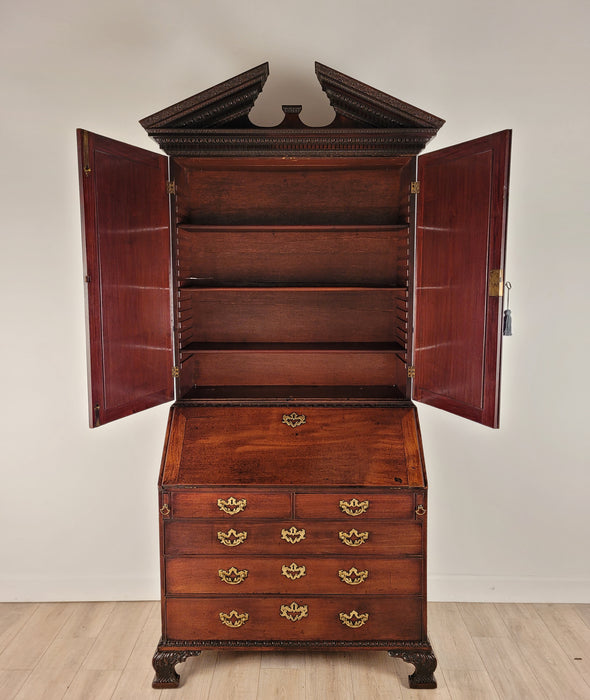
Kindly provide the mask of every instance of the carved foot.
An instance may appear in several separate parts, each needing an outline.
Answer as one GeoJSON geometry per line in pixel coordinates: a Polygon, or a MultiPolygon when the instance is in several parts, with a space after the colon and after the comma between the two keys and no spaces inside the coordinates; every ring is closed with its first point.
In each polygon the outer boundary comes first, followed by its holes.
{"type": "Polygon", "coordinates": [[[408,677],[409,687],[413,689],[435,689],[437,685],[434,674],[437,664],[436,658],[432,650],[412,651],[389,652],[391,656],[399,656],[405,661],[414,665],[415,669],[414,673],[408,677]]]}
{"type": "Polygon", "coordinates": [[[184,661],[190,656],[196,656],[200,654],[200,651],[162,651],[156,650],[152,660],[152,664],[156,673],[152,683],[152,687],[157,689],[174,688],[178,688],[180,677],[175,669],[175,665],[184,661]]]}

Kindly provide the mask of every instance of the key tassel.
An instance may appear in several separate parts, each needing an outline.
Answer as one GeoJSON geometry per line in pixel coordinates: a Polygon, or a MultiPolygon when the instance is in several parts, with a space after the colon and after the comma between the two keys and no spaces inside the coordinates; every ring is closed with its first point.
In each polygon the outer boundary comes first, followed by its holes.
{"type": "Polygon", "coordinates": [[[503,336],[512,336],[512,325],[511,310],[506,308],[503,315],[503,336]]]}
{"type": "Polygon", "coordinates": [[[503,321],[502,332],[503,336],[512,336],[512,324],[511,311],[509,307],[509,303],[510,291],[512,287],[511,282],[506,282],[505,287],[507,291],[506,300],[506,308],[503,313],[503,321]]]}

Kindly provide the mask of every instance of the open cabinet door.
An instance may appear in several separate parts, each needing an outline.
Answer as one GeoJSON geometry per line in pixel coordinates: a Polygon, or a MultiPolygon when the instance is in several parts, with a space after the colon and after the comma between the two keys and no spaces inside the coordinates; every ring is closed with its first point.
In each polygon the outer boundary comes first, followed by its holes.
{"type": "Polygon", "coordinates": [[[174,391],[172,374],[173,360],[170,285],[170,236],[169,199],[166,187],[168,168],[167,157],[81,130],[77,130],[86,290],[90,426],[94,427],[173,399],[174,391]]]}
{"type": "Polygon", "coordinates": [[[418,167],[420,187],[418,198],[416,244],[416,290],[414,348],[415,377],[413,391],[414,399],[492,427],[498,428],[502,329],[502,297],[511,132],[508,130],[421,156],[418,167]]]}

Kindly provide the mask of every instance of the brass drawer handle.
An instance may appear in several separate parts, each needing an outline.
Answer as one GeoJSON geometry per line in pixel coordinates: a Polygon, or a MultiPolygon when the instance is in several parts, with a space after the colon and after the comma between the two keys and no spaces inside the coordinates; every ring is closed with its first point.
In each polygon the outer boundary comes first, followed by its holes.
{"type": "Polygon", "coordinates": [[[289,605],[281,605],[280,612],[280,616],[283,617],[292,622],[300,621],[302,619],[308,616],[308,605],[299,605],[295,602],[293,602],[289,605]]]}
{"type": "Polygon", "coordinates": [[[291,580],[296,580],[306,575],[306,567],[303,565],[299,566],[294,562],[289,565],[283,565],[281,571],[282,575],[291,580]]]}
{"type": "Polygon", "coordinates": [[[353,609],[349,614],[342,612],[339,614],[339,618],[342,624],[350,628],[360,628],[368,621],[369,617],[369,613],[360,613],[353,609]]]}
{"type": "Polygon", "coordinates": [[[422,504],[420,504],[416,509],[415,511],[418,516],[422,516],[426,514],[426,510],[422,504]]]}
{"type": "Polygon", "coordinates": [[[298,427],[306,423],[306,416],[302,414],[300,415],[295,412],[290,413],[292,414],[283,414],[282,418],[282,422],[292,428],[298,427]]]}
{"type": "Polygon", "coordinates": [[[231,528],[227,533],[222,532],[218,532],[217,535],[219,541],[226,546],[233,547],[237,546],[243,543],[247,538],[247,533],[246,531],[238,533],[235,529],[231,528]]]}
{"type": "Polygon", "coordinates": [[[289,530],[283,529],[281,531],[281,538],[286,541],[292,544],[296,544],[306,538],[306,530],[304,529],[299,530],[293,526],[289,530]]]}
{"type": "Polygon", "coordinates": [[[219,617],[222,624],[231,628],[238,628],[245,624],[248,621],[249,617],[248,613],[243,613],[239,614],[236,610],[232,610],[230,613],[226,613],[220,612],[219,617]]]}
{"type": "Polygon", "coordinates": [[[242,570],[238,570],[237,568],[232,566],[229,570],[219,570],[218,574],[221,580],[226,583],[232,585],[239,585],[247,578],[249,573],[247,569],[242,570]]]}
{"type": "Polygon", "coordinates": [[[217,505],[220,510],[230,515],[234,515],[242,511],[244,511],[247,505],[247,499],[242,499],[236,500],[233,496],[225,500],[221,499],[221,498],[217,500],[217,505]]]}
{"type": "Polygon", "coordinates": [[[369,532],[363,532],[359,533],[356,529],[351,529],[349,533],[341,531],[339,533],[339,537],[342,542],[346,545],[352,547],[357,547],[361,545],[367,541],[369,536],[369,532]]]}
{"type": "Polygon", "coordinates": [[[171,511],[168,504],[166,503],[164,503],[160,509],[160,513],[165,517],[167,517],[170,513],[171,511]]]}
{"type": "Polygon", "coordinates": [[[341,510],[345,513],[350,516],[355,517],[364,513],[369,509],[369,500],[359,501],[355,498],[354,498],[349,501],[340,500],[339,505],[341,510]]]}
{"type": "Polygon", "coordinates": [[[369,572],[366,570],[359,571],[353,566],[349,571],[341,570],[338,571],[338,575],[343,582],[349,585],[358,585],[362,583],[367,579],[369,572]]]}

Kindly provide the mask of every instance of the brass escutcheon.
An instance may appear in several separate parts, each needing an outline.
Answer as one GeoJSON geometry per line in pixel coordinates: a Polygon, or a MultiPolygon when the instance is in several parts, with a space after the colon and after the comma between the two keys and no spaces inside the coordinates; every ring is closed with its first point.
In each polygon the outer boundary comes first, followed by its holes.
{"type": "Polygon", "coordinates": [[[303,565],[298,565],[294,562],[289,565],[283,565],[281,569],[282,575],[291,580],[296,580],[306,575],[306,567],[303,565]]]}
{"type": "Polygon", "coordinates": [[[341,570],[338,571],[338,575],[343,582],[349,585],[358,585],[362,583],[367,579],[369,572],[366,570],[359,571],[353,566],[349,571],[341,570]]]}
{"type": "Polygon", "coordinates": [[[350,613],[346,613],[342,612],[339,614],[339,618],[342,624],[350,628],[358,628],[364,625],[368,621],[369,617],[369,613],[360,613],[353,609],[350,613]]]}
{"type": "Polygon", "coordinates": [[[230,515],[234,515],[246,509],[247,499],[242,499],[236,500],[233,496],[225,500],[221,499],[221,498],[217,500],[217,505],[220,510],[230,515]]]}
{"type": "Polygon", "coordinates": [[[297,543],[305,539],[306,533],[305,529],[298,530],[294,525],[289,530],[283,529],[281,531],[281,538],[286,541],[292,544],[297,543]]]}
{"type": "Polygon", "coordinates": [[[232,566],[227,570],[219,570],[218,574],[222,581],[228,584],[232,585],[236,585],[240,584],[247,578],[249,573],[247,569],[242,570],[238,570],[237,568],[232,566]]]}
{"type": "Polygon", "coordinates": [[[339,505],[341,510],[348,515],[355,517],[364,513],[369,509],[369,500],[359,501],[355,498],[354,498],[349,501],[340,500],[339,505]]]}
{"type": "Polygon", "coordinates": [[[248,613],[243,613],[239,614],[236,610],[232,610],[230,613],[226,613],[220,612],[219,617],[222,624],[231,628],[238,628],[245,624],[248,621],[249,617],[248,613]]]}
{"type": "Polygon", "coordinates": [[[299,605],[295,602],[293,602],[289,605],[281,605],[280,612],[280,616],[284,617],[290,621],[294,622],[299,621],[303,618],[308,616],[308,605],[299,605]]]}
{"type": "Polygon", "coordinates": [[[290,413],[292,414],[283,414],[282,419],[282,423],[286,424],[292,428],[298,427],[306,423],[306,416],[302,414],[300,415],[295,412],[290,413]]]}
{"type": "Polygon", "coordinates": [[[352,547],[357,547],[361,545],[366,542],[369,536],[369,532],[363,532],[359,533],[356,529],[351,529],[349,533],[341,531],[339,533],[339,537],[342,542],[346,545],[352,547]]]}
{"type": "Polygon", "coordinates": [[[226,533],[222,532],[218,532],[217,535],[219,541],[226,546],[233,547],[237,546],[241,544],[245,541],[247,537],[247,533],[246,531],[238,533],[232,528],[226,533]]]}

